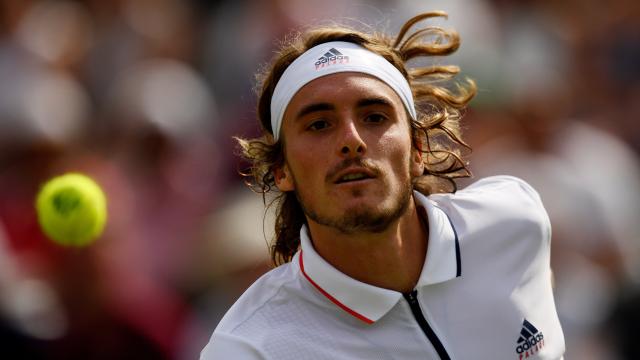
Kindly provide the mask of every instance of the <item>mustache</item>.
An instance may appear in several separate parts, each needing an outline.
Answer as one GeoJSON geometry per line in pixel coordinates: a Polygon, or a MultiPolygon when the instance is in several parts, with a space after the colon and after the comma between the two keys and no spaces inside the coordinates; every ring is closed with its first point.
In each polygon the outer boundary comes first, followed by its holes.
{"type": "Polygon", "coordinates": [[[352,158],[346,159],[337,164],[327,172],[326,181],[332,182],[335,177],[342,171],[348,168],[353,166],[360,167],[364,168],[372,172],[376,177],[380,174],[381,170],[373,161],[366,159],[360,158],[352,158]]]}

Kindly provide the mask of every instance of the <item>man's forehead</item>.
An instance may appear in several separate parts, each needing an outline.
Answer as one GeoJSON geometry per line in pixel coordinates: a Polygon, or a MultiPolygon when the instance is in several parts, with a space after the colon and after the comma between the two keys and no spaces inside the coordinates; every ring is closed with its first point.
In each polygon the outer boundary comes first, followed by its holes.
{"type": "Polygon", "coordinates": [[[400,98],[391,87],[381,80],[373,76],[367,74],[354,72],[344,72],[325,76],[315,79],[302,87],[293,97],[289,105],[289,108],[293,107],[304,106],[305,104],[320,101],[341,103],[347,101],[353,102],[354,104],[364,99],[383,99],[395,106],[403,106],[400,98]]]}

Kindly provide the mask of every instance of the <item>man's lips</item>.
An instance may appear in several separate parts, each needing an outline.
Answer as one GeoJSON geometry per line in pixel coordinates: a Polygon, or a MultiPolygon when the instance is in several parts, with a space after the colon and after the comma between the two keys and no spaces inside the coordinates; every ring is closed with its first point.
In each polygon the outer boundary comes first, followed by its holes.
{"type": "Polygon", "coordinates": [[[327,175],[327,182],[334,184],[341,184],[373,179],[377,178],[380,171],[376,165],[371,160],[359,158],[352,158],[350,159],[346,159],[337,164],[333,169],[331,169],[327,175]]]}
{"type": "Polygon", "coordinates": [[[334,177],[333,184],[339,184],[352,182],[364,180],[376,178],[375,172],[365,167],[350,167],[337,173],[334,177]]]}
{"type": "Polygon", "coordinates": [[[369,159],[357,158],[348,158],[350,159],[345,159],[334,166],[327,174],[326,179],[327,183],[334,184],[340,184],[360,181],[377,178],[379,176],[380,172],[379,168],[369,159]]]}

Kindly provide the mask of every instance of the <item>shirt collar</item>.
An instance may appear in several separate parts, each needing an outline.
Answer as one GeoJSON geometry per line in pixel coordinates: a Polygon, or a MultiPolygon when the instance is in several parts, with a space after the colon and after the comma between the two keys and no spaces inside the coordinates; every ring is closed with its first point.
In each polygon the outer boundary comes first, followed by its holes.
{"type": "Polygon", "coordinates": [[[414,196],[418,210],[424,219],[425,214],[429,225],[429,236],[428,247],[425,262],[419,279],[416,288],[447,281],[452,279],[461,275],[461,264],[459,242],[456,230],[448,214],[446,213],[433,201],[419,192],[414,191],[414,196]]]}
{"type": "MultiPolygon", "coordinates": [[[[388,312],[398,301],[403,295],[399,292],[378,287],[361,282],[350,277],[336,269],[322,258],[314,249],[309,234],[308,229],[305,224],[300,231],[301,249],[296,257],[301,272],[306,279],[327,298],[342,309],[357,318],[369,324],[375,322],[388,312]]],[[[429,240],[425,263],[421,272],[416,288],[447,281],[460,275],[460,264],[459,247],[456,232],[448,216],[429,199],[421,193],[414,191],[414,199],[422,217],[428,218],[429,230],[429,240]]]]}

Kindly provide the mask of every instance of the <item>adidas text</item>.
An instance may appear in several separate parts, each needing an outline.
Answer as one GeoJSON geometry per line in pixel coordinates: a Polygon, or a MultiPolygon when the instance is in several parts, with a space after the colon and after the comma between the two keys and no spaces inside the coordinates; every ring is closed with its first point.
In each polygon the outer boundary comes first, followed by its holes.
{"type": "Polygon", "coordinates": [[[315,62],[315,66],[316,70],[332,65],[336,64],[347,63],[349,62],[349,56],[344,55],[334,48],[332,48],[322,56],[315,62]]]}
{"type": "Polygon", "coordinates": [[[542,333],[538,333],[537,335],[528,339],[523,343],[522,344],[517,346],[516,351],[519,355],[520,354],[531,349],[535,349],[536,345],[540,345],[543,344],[544,337],[542,333]]]}

